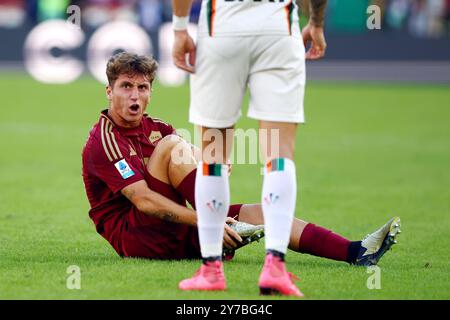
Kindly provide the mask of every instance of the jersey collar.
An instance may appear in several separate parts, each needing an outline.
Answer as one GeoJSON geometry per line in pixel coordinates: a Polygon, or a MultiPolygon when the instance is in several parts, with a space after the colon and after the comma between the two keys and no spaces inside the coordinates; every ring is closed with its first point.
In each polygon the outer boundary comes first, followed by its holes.
{"type": "MultiPolygon", "coordinates": [[[[112,124],[113,128],[114,128],[122,134],[122,135],[131,137],[132,136],[138,136],[142,134],[144,134],[143,129],[143,122],[142,120],[138,127],[132,128],[127,128],[121,127],[114,123],[114,121],[109,117],[108,113],[108,109],[106,109],[101,111],[101,118],[104,118],[112,124]]],[[[143,119],[149,116],[146,112],[143,117],[143,119]]]]}

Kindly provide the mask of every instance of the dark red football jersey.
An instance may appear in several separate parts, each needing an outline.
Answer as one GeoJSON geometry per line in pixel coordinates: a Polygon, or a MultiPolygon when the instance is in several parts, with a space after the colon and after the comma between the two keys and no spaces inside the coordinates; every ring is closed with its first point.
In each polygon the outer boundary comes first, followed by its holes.
{"type": "Polygon", "coordinates": [[[145,114],[139,127],[128,129],[117,126],[107,115],[107,109],[101,112],[100,119],[91,130],[87,141],[83,149],[82,156],[83,167],[82,172],[86,192],[90,205],[89,215],[96,226],[97,231],[107,240],[111,243],[120,255],[120,236],[124,228],[139,226],[144,219],[146,225],[151,224],[156,229],[160,228],[162,232],[171,226],[157,218],[150,217],[137,210],[134,206],[120,191],[125,187],[140,180],[150,181],[149,174],[146,168],[146,163],[153,152],[159,140],[165,136],[175,133],[175,129],[170,125],[160,120],[151,118],[145,114]]]}

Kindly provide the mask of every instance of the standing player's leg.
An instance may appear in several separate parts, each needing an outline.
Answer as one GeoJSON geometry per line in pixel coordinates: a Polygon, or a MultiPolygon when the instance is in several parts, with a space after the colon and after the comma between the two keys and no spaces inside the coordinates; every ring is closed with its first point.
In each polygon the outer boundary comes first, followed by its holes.
{"type": "Polygon", "coordinates": [[[233,128],[223,129],[214,129],[202,127],[202,161],[198,163],[195,190],[195,194],[198,216],[198,223],[200,242],[203,258],[216,261],[221,259],[222,253],[222,245],[224,226],[230,202],[230,196],[227,164],[231,151],[232,138],[227,140],[227,134],[233,133],[233,128]]]}
{"type": "Polygon", "coordinates": [[[284,258],[288,245],[296,201],[296,170],[294,162],[295,137],[298,124],[304,122],[303,109],[303,99],[305,83],[305,54],[302,41],[294,36],[265,36],[255,38],[252,44],[252,57],[254,58],[249,77],[250,101],[248,116],[255,119],[260,120],[260,142],[265,160],[264,177],[262,195],[262,203],[265,225],[266,260],[259,282],[261,294],[276,292],[287,295],[303,296],[293,283],[285,267],[284,258]],[[278,133],[278,138],[272,139],[272,133],[278,133]],[[282,272],[274,272],[273,268],[282,272]],[[280,277],[273,277],[277,273],[280,277]]]}
{"type": "Polygon", "coordinates": [[[202,258],[203,262],[199,273],[193,277],[182,281],[179,286],[181,290],[224,290],[226,286],[223,269],[222,260],[222,254],[224,231],[224,226],[229,208],[230,204],[230,196],[227,164],[231,151],[232,139],[227,139],[227,133],[232,137],[233,128],[223,129],[216,129],[201,127],[202,145],[202,161],[198,162],[195,185],[195,201],[197,213],[197,224],[202,258]]]}
{"type": "Polygon", "coordinates": [[[285,255],[289,244],[296,203],[297,186],[296,181],[296,170],[294,160],[295,139],[297,124],[265,121],[260,121],[261,135],[261,148],[265,157],[264,178],[262,192],[262,204],[265,226],[265,236],[266,258],[259,282],[261,294],[280,293],[286,295],[304,296],[293,283],[285,266],[285,255]],[[271,136],[274,132],[278,132],[278,139],[271,140],[271,136]],[[277,272],[273,272],[276,268],[277,272]]]}
{"type": "Polygon", "coordinates": [[[193,278],[182,281],[179,286],[183,290],[222,290],[226,288],[221,259],[224,227],[230,199],[227,162],[231,148],[233,130],[228,128],[232,128],[240,116],[240,109],[247,82],[248,73],[247,43],[235,37],[199,37],[197,41],[196,64],[196,72],[191,77],[190,88],[191,96],[189,116],[189,121],[202,128],[202,158],[197,167],[195,187],[195,202],[197,211],[199,235],[202,255],[204,260],[199,272],[193,278]],[[216,276],[210,278],[211,273],[216,276]],[[229,139],[227,133],[231,134],[229,139]]]}

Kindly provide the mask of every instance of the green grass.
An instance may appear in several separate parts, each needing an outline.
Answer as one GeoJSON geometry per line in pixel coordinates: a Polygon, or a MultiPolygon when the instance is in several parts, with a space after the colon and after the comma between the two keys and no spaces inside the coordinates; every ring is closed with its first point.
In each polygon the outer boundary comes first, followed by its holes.
{"type": "MultiPolygon", "coordinates": [[[[383,224],[391,216],[398,215],[402,218],[403,230],[398,243],[380,262],[382,289],[368,290],[365,283],[369,275],[365,268],[351,267],[344,263],[288,252],[288,269],[303,278],[299,285],[309,299],[450,299],[449,263],[450,233],[450,88],[443,86],[344,83],[309,83],[305,100],[307,122],[298,132],[297,153],[298,191],[297,216],[333,230],[351,239],[360,239],[383,224]]],[[[103,86],[87,77],[69,85],[43,85],[19,74],[3,74],[0,78],[1,93],[0,132],[1,143],[0,164],[1,199],[0,204],[0,299],[260,299],[256,285],[264,253],[263,241],[241,249],[234,260],[225,266],[229,289],[221,293],[188,293],[177,290],[179,280],[192,275],[198,266],[198,261],[153,261],[119,258],[105,240],[98,235],[87,213],[89,209],[82,183],[80,154],[89,130],[106,104],[103,86]],[[81,267],[81,290],[67,290],[66,285],[66,270],[71,264],[81,267]]],[[[166,88],[156,85],[149,112],[172,123],[177,127],[193,129],[187,122],[189,88],[166,88]]],[[[234,165],[231,183],[233,202],[259,202],[261,179],[258,165],[234,165]]],[[[242,119],[237,126],[247,128],[256,125],[254,120],[242,119]]]]}

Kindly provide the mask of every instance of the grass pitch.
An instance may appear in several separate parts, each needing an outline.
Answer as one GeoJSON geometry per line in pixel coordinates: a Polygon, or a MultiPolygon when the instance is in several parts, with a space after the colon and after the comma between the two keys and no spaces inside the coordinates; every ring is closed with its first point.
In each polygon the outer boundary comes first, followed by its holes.
{"type": "MultiPolygon", "coordinates": [[[[366,285],[369,275],[365,268],[349,266],[345,263],[289,252],[287,257],[289,270],[303,278],[299,286],[308,299],[450,299],[449,265],[450,231],[450,91],[449,87],[423,85],[308,83],[305,103],[307,123],[298,130],[297,155],[298,191],[297,216],[333,230],[353,240],[360,239],[386,222],[393,215],[401,216],[403,226],[399,242],[381,261],[381,289],[369,290],[366,285]]],[[[106,241],[97,234],[88,216],[88,205],[81,178],[81,150],[91,127],[106,104],[103,86],[88,77],[69,85],[43,85],[19,74],[2,74],[0,78],[1,93],[0,130],[1,145],[0,162],[1,199],[0,204],[0,299],[259,299],[257,283],[264,253],[264,242],[253,244],[238,251],[235,259],[225,265],[229,289],[225,292],[214,293],[182,292],[176,288],[180,280],[193,274],[199,265],[199,261],[155,261],[119,258],[106,241]],[[72,265],[80,266],[81,273],[81,290],[70,290],[66,288],[67,268],[72,265]]],[[[187,122],[189,92],[187,86],[179,88],[165,88],[157,84],[149,109],[150,114],[167,120],[177,127],[193,129],[187,122]]],[[[259,202],[262,178],[259,165],[234,165],[231,181],[232,202],[259,202]]],[[[242,128],[255,127],[256,121],[243,118],[237,125],[242,128]]]]}

